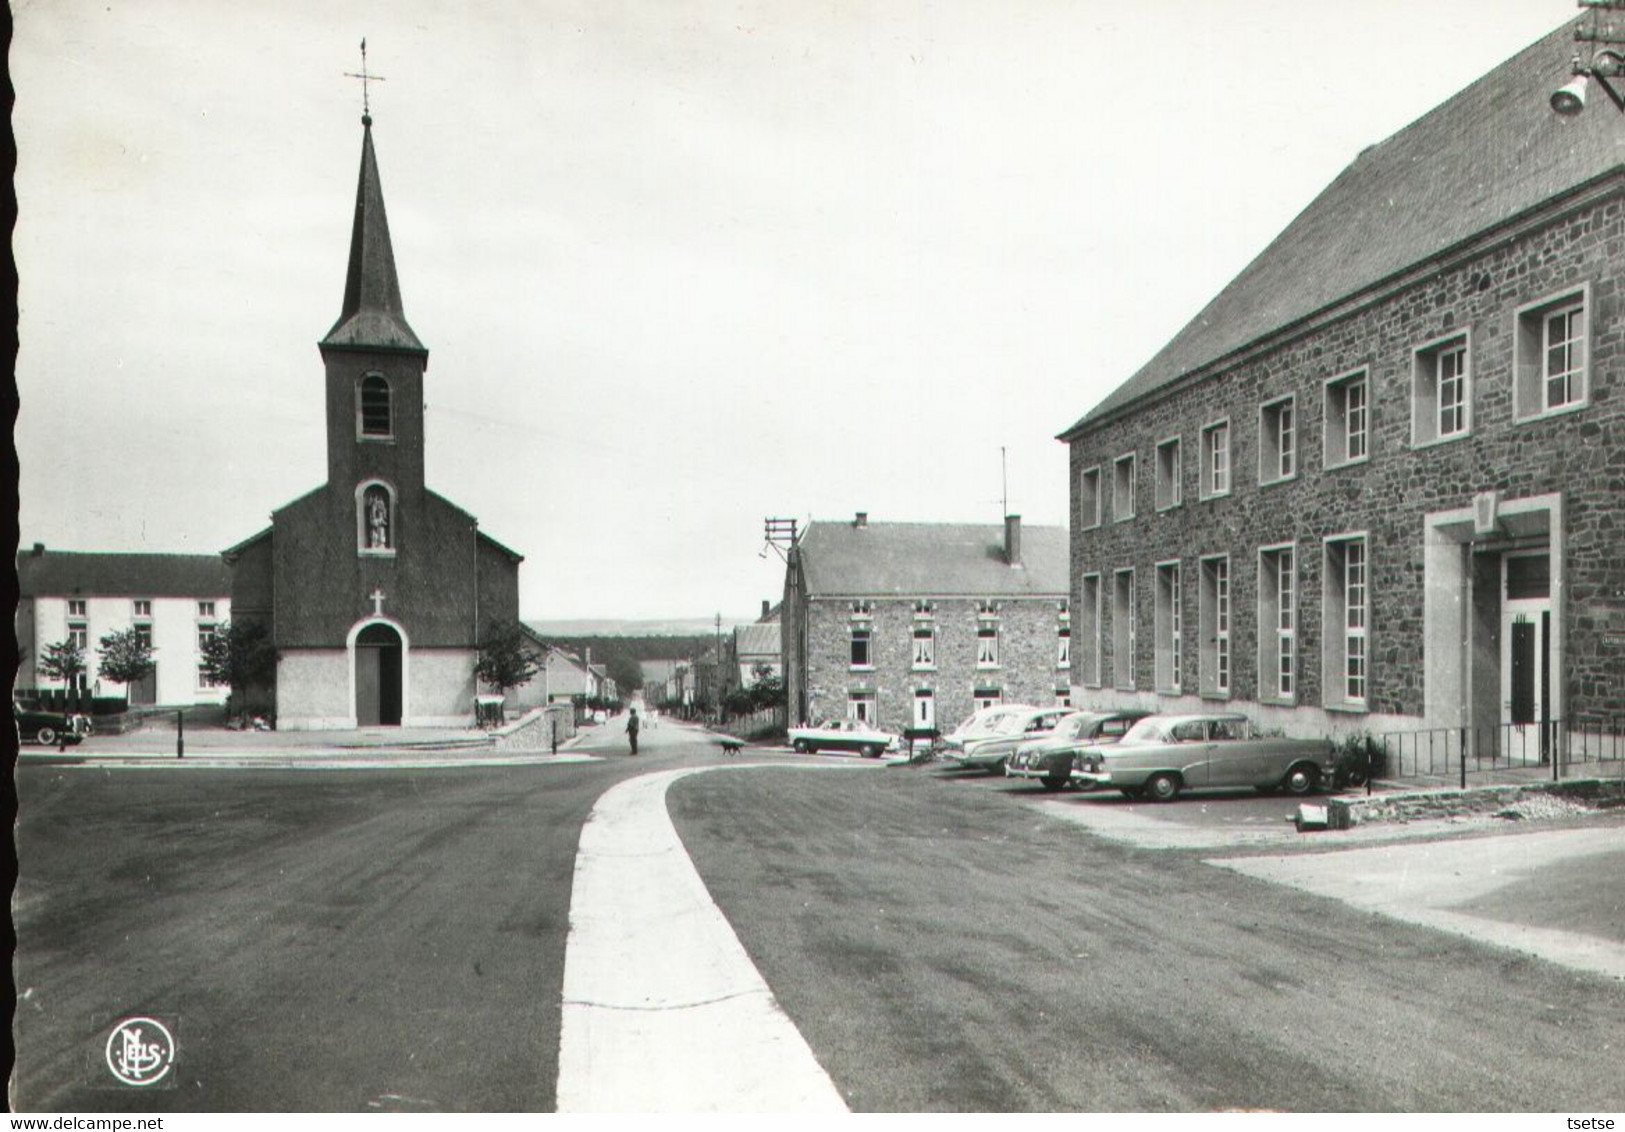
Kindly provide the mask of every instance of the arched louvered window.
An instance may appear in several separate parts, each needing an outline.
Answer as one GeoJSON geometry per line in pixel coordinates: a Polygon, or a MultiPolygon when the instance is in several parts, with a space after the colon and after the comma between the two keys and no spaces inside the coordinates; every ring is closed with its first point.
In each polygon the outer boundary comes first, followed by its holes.
{"type": "Polygon", "coordinates": [[[364,437],[392,437],[391,391],[388,381],[380,375],[368,374],[361,382],[359,396],[359,434],[364,437]]]}

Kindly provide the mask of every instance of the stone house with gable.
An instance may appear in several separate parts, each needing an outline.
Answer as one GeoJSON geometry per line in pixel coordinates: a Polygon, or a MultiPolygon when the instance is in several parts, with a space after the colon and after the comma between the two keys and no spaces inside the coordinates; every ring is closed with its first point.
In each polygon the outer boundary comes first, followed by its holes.
{"type": "Polygon", "coordinates": [[[1071,703],[1070,620],[1067,597],[1067,535],[1064,527],[1022,527],[1019,515],[1008,516],[1004,525],[933,523],[871,523],[861,511],[851,522],[812,522],[789,551],[780,622],[784,673],[791,725],[835,717],[861,718],[893,732],[912,727],[948,730],[977,708],[1005,702],[1046,706],[1071,703]]]}
{"type": "Polygon", "coordinates": [[[1625,118],[1604,103],[1573,119],[1552,114],[1547,95],[1566,78],[1573,24],[1561,27],[1357,159],[1152,360],[1060,435],[1070,447],[1074,680],[1093,701],[1167,711],[1226,705],[1294,734],[1557,725],[1601,727],[1625,705],[1625,118]]]}

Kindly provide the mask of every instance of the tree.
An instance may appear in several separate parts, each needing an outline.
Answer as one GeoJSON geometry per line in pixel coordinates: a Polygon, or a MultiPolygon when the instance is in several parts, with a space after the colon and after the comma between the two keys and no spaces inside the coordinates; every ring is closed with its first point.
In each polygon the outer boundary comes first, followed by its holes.
{"type": "Polygon", "coordinates": [[[276,653],[270,642],[268,629],[263,622],[251,621],[245,622],[228,622],[218,625],[206,640],[202,652],[201,669],[210,683],[230,687],[235,691],[246,691],[250,686],[268,684],[274,679],[276,667],[276,653]]]}
{"type": "Polygon", "coordinates": [[[70,690],[77,687],[79,680],[87,671],[87,663],[82,649],[70,639],[46,645],[38,663],[38,672],[49,680],[61,683],[70,690]]]}
{"type": "Polygon", "coordinates": [[[518,624],[504,625],[494,622],[487,629],[485,642],[481,645],[475,667],[475,675],[486,684],[502,693],[526,682],[541,669],[541,656],[529,647],[526,636],[518,624]]]}
{"type": "Polygon", "coordinates": [[[99,669],[100,677],[128,686],[138,682],[154,671],[156,665],[149,637],[137,629],[112,632],[100,638],[101,659],[99,669]]]}

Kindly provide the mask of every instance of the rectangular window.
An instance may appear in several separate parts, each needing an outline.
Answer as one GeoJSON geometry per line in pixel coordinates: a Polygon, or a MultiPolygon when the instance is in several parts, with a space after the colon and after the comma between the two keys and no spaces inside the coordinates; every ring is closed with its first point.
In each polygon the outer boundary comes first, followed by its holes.
{"type": "Polygon", "coordinates": [[[1221,421],[1208,426],[1201,431],[1202,471],[1201,494],[1203,498],[1211,498],[1227,494],[1230,490],[1230,437],[1228,421],[1221,421]]]}
{"type": "Polygon", "coordinates": [[[87,604],[85,600],[73,599],[67,601],[67,614],[69,618],[80,619],[86,618],[87,614],[87,604]]]}
{"type": "Polygon", "coordinates": [[[199,624],[197,632],[197,652],[199,657],[198,670],[198,688],[208,688],[214,686],[214,681],[210,678],[205,660],[209,649],[215,636],[215,627],[211,624],[199,624]]]}
{"type": "Polygon", "coordinates": [[[935,669],[935,628],[932,622],[916,620],[912,635],[912,668],[919,670],[935,669]]]}
{"type": "Polygon", "coordinates": [[[1118,570],[1114,576],[1113,611],[1113,660],[1114,684],[1118,689],[1131,690],[1135,687],[1133,663],[1135,648],[1135,629],[1133,593],[1134,571],[1130,568],[1118,570]]]}
{"type": "Polygon", "coordinates": [[[1259,561],[1259,662],[1260,696],[1264,701],[1292,702],[1296,694],[1296,574],[1294,549],[1290,545],[1261,549],[1259,561]]]}
{"type": "Polygon", "coordinates": [[[69,622],[67,630],[67,638],[82,654],[88,650],[88,625],[82,622],[69,622]]]}
{"type": "Polygon", "coordinates": [[[1366,460],[1369,450],[1369,387],[1366,372],[1362,370],[1328,381],[1325,388],[1325,462],[1328,468],[1366,460]]]}
{"type": "Polygon", "coordinates": [[[1467,435],[1470,425],[1470,382],[1468,366],[1468,341],[1464,333],[1418,348],[1414,355],[1412,397],[1412,437],[1414,445],[1423,445],[1467,435]]]}
{"type": "Polygon", "coordinates": [[[215,619],[216,615],[216,603],[213,601],[198,601],[198,616],[199,620],[211,621],[215,619]]]}
{"type": "Polygon", "coordinates": [[[150,623],[139,623],[133,627],[137,637],[149,650],[152,646],[152,627],[150,623]]]}
{"type": "Polygon", "coordinates": [[[1154,617],[1156,686],[1158,692],[1178,694],[1181,690],[1181,651],[1182,631],[1180,563],[1175,561],[1157,564],[1154,617]]]}
{"type": "Polygon", "coordinates": [[[861,721],[873,724],[877,722],[877,716],[876,695],[871,692],[850,692],[848,696],[847,715],[849,719],[861,721]]]}
{"type": "Polygon", "coordinates": [[[850,651],[852,668],[872,668],[871,653],[871,623],[865,620],[853,622],[850,627],[850,651]]]}
{"type": "Polygon", "coordinates": [[[1079,615],[1081,619],[1081,636],[1085,645],[1080,676],[1082,685],[1093,687],[1101,687],[1102,615],[1101,579],[1099,574],[1086,574],[1081,579],[1080,588],[1079,615]]]}
{"type": "Polygon", "coordinates": [[[1259,481],[1266,484],[1292,479],[1296,473],[1296,431],[1295,398],[1288,396],[1263,405],[1260,410],[1259,481]]]}
{"type": "Polygon", "coordinates": [[[1328,706],[1367,707],[1369,672],[1369,577],[1368,540],[1363,534],[1327,539],[1324,604],[1326,663],[1326,698],[1328,706]]]}
{"type": "Polygon", "coordinates": [[[1100,470],[1098,466],[1081,471],[1079,479],[1079,529],[1087,529],[1100,526],[1102,521],[1100,478],[1100,470]]]}
{"type": "Polygon", "coordinates": [[[1227,555],[1202,559],[1199,610],[1201,642],[1199,673],[1199,689],[1202,694],[1212,696],[1228,696],[1230,692],[1231,658],[1230,651],[1231,617],[1229,563],[1227,555]]]}
{"type": "Polygon", "coordinates": [[[982,710],[999,706],[1002,702],[1002,690],[995,688],[977,686],[973,692],[973,702],[976,710],[982,710]]]}
{"type": "Polygon", "coordinates": [[[1114,465],[1113,514],[1114,521],[1121,521],[1133,518],[1135,514],[1135,501],[1134,497],[1136,456],[1131,453],[1118,458],[1114,465]]]}
{"type": "Polygon", "coordinates": [[[1066,625],[1061,625],[1058,630],[1057,669],[1069,669],[1071,661],[1070,654],[1070,627],[1066,625]]]}
{"type": "Polygon", "coordinates": [[[1182,501],[1181,478],[1181,448],[1180,439],[1176,437],[1162,442],[1156,448],[1156,468],[1155,503],[1157,510],[1163,510],[1178,507],[1182,501]]]}
{"type": "Polygon", "coordinates": [[[133,601],[133,615],[136,620],[145,619],[150,620],[152,616],[152,604],[150,600],[146,599],[137,599],[133,601]]]}
{"type": "Polygon", "coordinates": [[[978,619],[977,636],[977,668],[995,668],[999,666],[999,622],[995,619],[983,617],[978,619]]]}
{"type": "Polygon", "coordinates": [[[1521,309],[1516,318],[1516,413],[1522,419],[1584,406],[1588,399],[1588,351],[1587,316],[1589,287],[1521,309]]]}
{"type": "Polygon", "coordinates": [[[917,729],[927,729],[935,727],[935,711],[934,692],[929,689],[917,689],[914,694],[914,712],[912,726],[917,729]]]}

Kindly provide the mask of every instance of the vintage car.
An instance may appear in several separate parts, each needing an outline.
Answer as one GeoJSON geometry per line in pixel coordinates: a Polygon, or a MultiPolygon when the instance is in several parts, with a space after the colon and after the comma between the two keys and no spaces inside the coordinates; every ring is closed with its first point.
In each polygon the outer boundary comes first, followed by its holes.
{"type": "Polygon", "coordinates": [[[1071,708],[1061,707],[1044,708],[1011,707],[985,712],[972,728],[964,731],[957,730],[945,740],[942,757],[966,769],[981,769],[993,774],[1001,774],[1006,759],[1020,744],[1049,734],[1060,720],[1071,712],[1071,708]]]}
{"type": "Polygon", "coordinates": [[[1335,751],[1330,741],[1259,736],[1245,716],[1235,713],[1151,716],[1138,722],[1116,744],[1086,747],[1079,756],[1071,777],[1086,788],[1115,788],[1127,795],[1167,803],[1185,790],[1227,787],[1252,787],[1262,790],[1281,789],[1293,794],[1308,794],[1323,782],[1331,785],[1335,776],[1335,751]]]}
{"type": "Polygon", "coordinates": [[[867,757],[877,757],[897,742],[897,736],[874,727],[865,721],[852,719],[832,719],[813,725],[788,729],[788,738],[793,748],[800,753],[812,753],[821,750],[840,750],[855,751],[867,757]]]}
{"type": "Polygon", "coordinates": [[[1060,790],[1071,782],[1071,773],[1078,755],[1085,747],[1113,742],[1121,737],[1136,723],[1150,714],[1143,711],[1084,712],[1066,715],[1047,738],[1021,743],[1005,762],[1005,775],[1011,777],[1038,780],[1047,791],[1060,790]]]}
{"type": "Polygon", "coordinates": [[[25,706],[14,701],[14,715],[19,741],[31,741],[46,745],[54,745],[63,741],[69,744],[78,744],[91,729],[88,716],[70,715],[65,729],[63,713],[42,710],[36,707],[25,706]]]}

